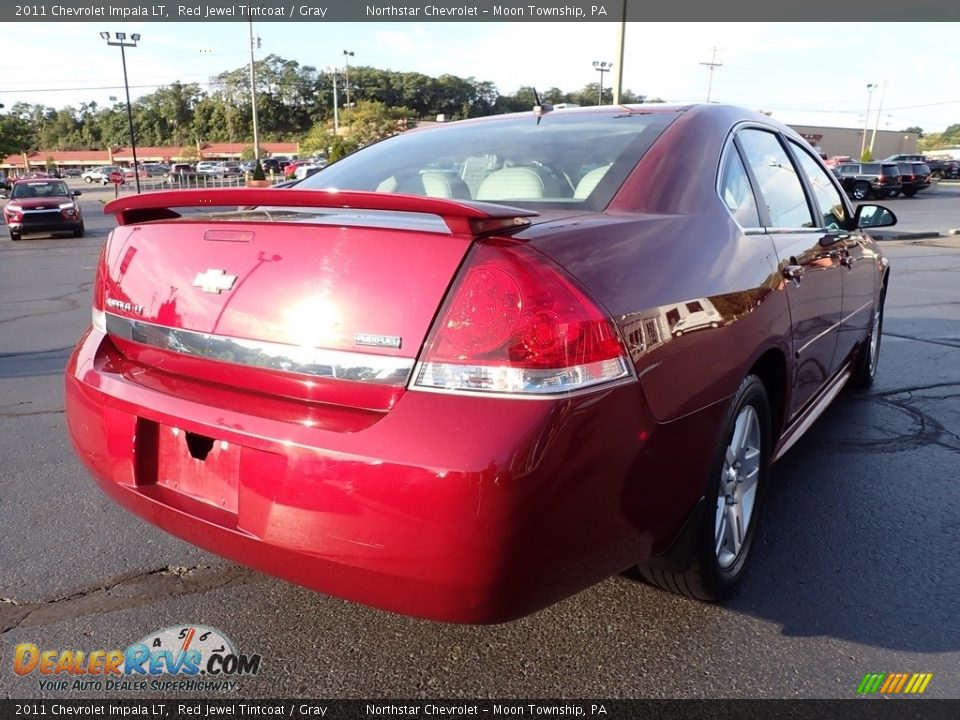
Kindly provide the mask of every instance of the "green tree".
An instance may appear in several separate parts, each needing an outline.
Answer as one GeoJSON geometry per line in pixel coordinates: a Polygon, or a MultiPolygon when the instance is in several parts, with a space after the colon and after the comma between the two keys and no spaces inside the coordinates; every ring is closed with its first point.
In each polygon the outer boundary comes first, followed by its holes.
{"type": "Polygon", "coordinates": [[[192,144],[188,144],[181,147],[179,154],[179,158],[183,161],[191,163],[196,162],[200,160],[200,154],[196,146],[192,144]]]}
{"type": "MultiPolygon", "coordinates": [[[[255,159],[258,155],[255,151],[254,147],[251,143],[251,145],[244,147],[241,153],[241,160],[251,160],[255,159]]],[[[259,157],[266,157],[266,151],[260,146],[259,150],[259,157]]]]}
{"type": "Polygon", "coordinates": [[[346,130],[344,135],[351,140],[356,142],[359,147],[399,133],[406,129],[406,121],[412,112],[406,107],[389,108],[381,102],[366,100],[362,100],[349,109],[342,111],[342,123],[346,130]]]}
{"type": "Polygon", "coordinates": [[[24,153],[34,148],[35,137],[29,123],[22,118],[9,114],[2,114],[0,118],[0,156],[24,153]]]}

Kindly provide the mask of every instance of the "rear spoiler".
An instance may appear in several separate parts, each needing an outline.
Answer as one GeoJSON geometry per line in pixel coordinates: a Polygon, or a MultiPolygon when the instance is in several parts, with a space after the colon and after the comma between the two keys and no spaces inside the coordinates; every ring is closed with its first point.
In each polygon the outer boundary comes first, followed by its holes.
{"type": "Polygon", "coordinates": [[[453,234],[475,236],[492,232],[516,229],[530,224],[529,217],[538,216],[537,212],[493,203],[462,201],[412,195],[360,191],[275,189],[265,188],[221,188],[160,191],[127,196],[108,202],[104,207],[104,214],[114,214],[120,226],[181,217],[172,208],[220,207],[249,208],[261,206],[272,207],[333,208],[421,213],[439,216],[453,234]]]}

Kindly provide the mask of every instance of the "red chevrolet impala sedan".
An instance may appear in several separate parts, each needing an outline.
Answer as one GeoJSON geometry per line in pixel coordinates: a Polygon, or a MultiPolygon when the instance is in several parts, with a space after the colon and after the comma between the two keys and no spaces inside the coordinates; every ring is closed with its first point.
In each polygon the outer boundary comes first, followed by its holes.
{"type": "Polygon", "coordinates": [[[867,386],[877,369],[888,266],[869,230],[896,222],[891,211],[876,205],[853,206],[808,142],[770,118],[731,106],[637,106],[537,111],[454,123],[379,141],[288,189],[183,190],[124,197],[105,206],[118,222],[103,247],[96,276],[91,323],[66,369],[67,422],[76,452],[104,491],[133,513],[190,542],[244,564],[323,592],[410,615],[467,623],[500,622],[532,612],[635,565],[659,587],[710,601],[731,594],[751,553],[771,466],[799,439],[848,382],[867,386]]]}

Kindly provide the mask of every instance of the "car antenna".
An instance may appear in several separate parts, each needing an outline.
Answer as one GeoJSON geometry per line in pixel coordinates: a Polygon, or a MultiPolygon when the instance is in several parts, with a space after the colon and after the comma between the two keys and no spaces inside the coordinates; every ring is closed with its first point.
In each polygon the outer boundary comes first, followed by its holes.
{"type": "Polygon", "coordinates": [[[536,103],[533,108],[533,112],[537,118],[537,125],[544,114],[553,110],[553,105],[549,103],[543,103],[540,96],[535,87],[533,90],[535,102],[536,103]]]}

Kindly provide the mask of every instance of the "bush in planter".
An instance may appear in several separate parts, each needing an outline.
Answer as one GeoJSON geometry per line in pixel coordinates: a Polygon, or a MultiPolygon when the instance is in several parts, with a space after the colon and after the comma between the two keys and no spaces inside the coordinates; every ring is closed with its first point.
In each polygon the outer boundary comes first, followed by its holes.
{"type": "Polygon", "coordinates": [[[257,160],[255,167],[253,171],[252,179],[255,181],[266,181],[266,176],[262,166],[259,160],[257,160]]]}

